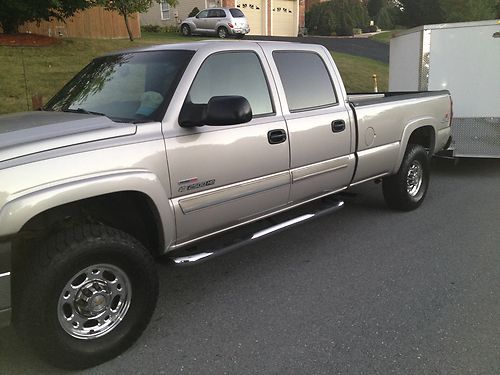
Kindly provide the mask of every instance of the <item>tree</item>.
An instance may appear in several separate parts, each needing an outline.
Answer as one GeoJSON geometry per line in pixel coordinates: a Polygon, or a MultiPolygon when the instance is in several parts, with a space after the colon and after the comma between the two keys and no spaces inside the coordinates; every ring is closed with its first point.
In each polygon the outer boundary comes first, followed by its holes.
{"type": "Polygon", "coordinates": [[[369,20],[368,13],[366,9],[366,5],[358,0],[332,0],[313,5],[310,10],[306,14],[306,25],[311,34],[324,35],[332,35],[334,32],[338,35],[353,35],[353,27],[362,28],[368,25],[369,20]]]}
{"type": "MultiPolygon", "coordinates": [[[[107,10],[116,11],[123,16],[129,37],[130,41],[133,41],[133,36],[130,28],[129,21],[129,17],[133,14],[137,12],[144,12],[148,10],[152,5],[155,1],[161,4],[162,0],[96,0],[96,4],[103,6],[107,10]]],[[[171,6],[175,6],[178,2],[177,0],[167,0],[166,2],[171,6]]]]}
{"type": "Polygon", "coordinates": [[[373,19],[375,19],[379,13],[382,8],[387,5],[387,0],[369,0],[367,3],[367,8],[369,16],[373,19]]]}
{"type": "Polygon", "coordinates": [[[412,27],[420,25],[440,23],[444,22],[444,16],[439,1],[435,0],[399,0],[403,13],[401,19],[402,22],[405,26],[412,27]]]}
{"type": "Polygon", "coordinates": [[[43,20],[47,20],[54,18],[61,20],[71,16],[79,10],[92,6],[92,0],[27,0],[0,0],[0,24],[5,34],[10,34],[18,32],[18,27],[27,22],[39,22],[43,20]]]}
{"type": "Polygon", "coordinates": [[[493,19],[497,17],[497,7],[499,6],[500,2],[496,0],[439,0],[440,5],[446,22],[462,22],[482,20],[493,19]]]}

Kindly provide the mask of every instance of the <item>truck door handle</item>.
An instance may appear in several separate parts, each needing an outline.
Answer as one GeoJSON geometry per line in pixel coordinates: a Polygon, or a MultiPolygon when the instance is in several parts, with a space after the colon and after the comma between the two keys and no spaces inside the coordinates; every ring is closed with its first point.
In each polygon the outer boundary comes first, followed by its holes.
{"type": "Polygon", "coordinates": [[[285,130],[281,129],[275,129],[277,130],[272,130],[268,132],[268,142],[271,144],[276,144],[283,143],[286,139],[286,134],[285,130]]]}
{"type": "Polygon", "coordinates": [[[334,133],[344,131],[345,129],[345,121],[341,120],[336,120],[331,123],[332,129],[332,130],[334,133]]]}

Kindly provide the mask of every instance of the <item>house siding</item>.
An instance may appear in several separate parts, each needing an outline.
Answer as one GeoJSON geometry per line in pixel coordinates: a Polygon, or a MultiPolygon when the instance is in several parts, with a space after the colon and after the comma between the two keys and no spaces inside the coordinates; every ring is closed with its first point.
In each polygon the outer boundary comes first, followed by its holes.
{"type": "Polygon", "coordinates": [[[141,25],[175,26],[178,26],[183,20],[187,18],[190,12],[196,7],[200,10],[206,8],[206,4],[205,0],[183,0],[175,7],[170,7],[170,19],[166,20],[161,20],[161,9],[159,3],[154,3],[152,7],[146,12],[141,14],[141,25]]]}

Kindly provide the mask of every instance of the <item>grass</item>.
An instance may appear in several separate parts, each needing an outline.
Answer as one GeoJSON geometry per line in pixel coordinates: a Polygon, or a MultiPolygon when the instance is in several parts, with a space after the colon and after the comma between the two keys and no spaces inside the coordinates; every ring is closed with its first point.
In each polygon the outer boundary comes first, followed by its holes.
{"type": "Polygon", "coordinates": [[[386,31],[373,35],[370,39],[387,44],[391,43],[390,42],[390,40],[394,35],[403,30],[393,30],[389,31],[386,31]]]}
{"type": "Polygon", "coordinates": [[[373,92],[374,88],[372,74],[377,74],[378,87],[378,91],[388,91],[388,78],[389,72],[388,65],[384,63],[370,59],[341,53],[332,53],[334,59],[340,72],[342,78],[347,91],[352,93],[369,92],[373,92]]]}
{"type": "MultiPolygon", "coordinates": [[[[119,50],[153,44],[174,43],[206,39],[206,37],[199,38],[195,37],[186,38],[174,33],[143,33],[143,38],[132,42],[125,40],[63,39],[60,44],[47,47],[16,47],[0,46],[0,114],[29,110],[31,106],[31,96],[37,94],[42,95],[45,102],[51,97],[73,76],[95,57],[111,51],[119,50]]],[[[334,55],[348,92],[373,91],[372,74],[376,73],[379,77],[379,90],[387,89],[388,73],[388,65],[369,59],[357,57],[345,54],[335,53],[334,55]]]]}

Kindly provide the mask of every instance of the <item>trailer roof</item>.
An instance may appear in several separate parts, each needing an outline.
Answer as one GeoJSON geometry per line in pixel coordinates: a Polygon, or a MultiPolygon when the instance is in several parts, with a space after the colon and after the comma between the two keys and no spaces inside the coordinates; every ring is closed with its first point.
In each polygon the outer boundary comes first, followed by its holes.
{"type": "Polygon", "coordinates": [[[435,24],[419,26],[411,29],[406,30],[399,32],[394,36],[397,37],[409,34],[426,30],[443,29],[461,28],[468,27],[474,27],[487,26],[500,25],[500,20],[489,20],[485,21],[463,22],[455,23],[451,23],[435,24]]]}

